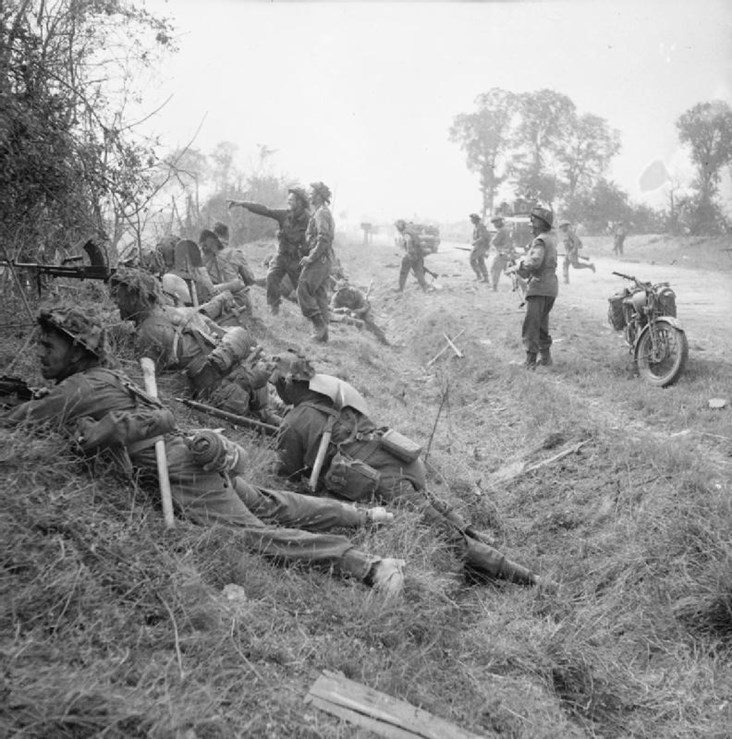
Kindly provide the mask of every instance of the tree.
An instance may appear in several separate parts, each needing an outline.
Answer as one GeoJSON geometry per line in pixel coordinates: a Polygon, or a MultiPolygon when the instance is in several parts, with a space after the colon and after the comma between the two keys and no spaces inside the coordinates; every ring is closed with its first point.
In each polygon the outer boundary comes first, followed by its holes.
{"type": "Polygon", "coordinates": [[[519,112],[519,122],[514,135],[513,147],[516,151],[510,170],[511,178],[519,191],[534,199],[539,199],[549,203],[553,202],[557,193],[557,164],[558,156],[562,149],[567,131],[572,127],[576,116],[575,105],[568,96],[549,89],[544,89],[536,92],[523,93],[517,96],[519,112]]]}
{"type": "Polygon", "coordinates": [[[515,94],[498,88],[493,88],[476,98],[477,111],[470,113],[463,113],[456,116],[449,132],[450,141],[457,143],[466,154],[468,170],[478,173],[482,198],[482,215],[492,212],[494,200],[498,186],[505,180],[505,163],[510,151],[511,136],[515,107],[515,94]],[[503,163],[504,173],[499,171],[503,163]]]}
{"type": "Polygon", "coordinates": [[[698,196],[692,200],[695,213],[690,217],[692,232],[715,231],[719,230],[719,208],[714,201],[718,191],[722,169],[732,162],[732,111],[727,103],[718,100],[698,104],[681,115],[676,124],[680,141],[690,147],[692,160],[698,171],[693,185],[698,196]]]}
{"type": "Polygon", "coordinates": [[[620,135],[618,131],[610,128],[606,121],[600,117],[590,114],[585,114],[580,116],[570,116],[563,140],[556,150],[556,155],[561,175],[560,194],[571,201],[579,190],[590,190],[605,173],[611,160],[620,150],[620,135]]]}
{"type": "Polygon", "coordinates": [[[134,137],[134,125],[125,120],[126,105],[134,96],[134,70],[153,64],[158,51],[170,48],[169,25],[124,0],[8,0],[0,5],[0,193],[0,241],[14,254],[25,249],[32,258],[42,247],[63,246],[81,236],[96,232],[110,234],[113,245],[127,226],[139,227],[149,197],[156,163],[153,143],[134,137]]]}

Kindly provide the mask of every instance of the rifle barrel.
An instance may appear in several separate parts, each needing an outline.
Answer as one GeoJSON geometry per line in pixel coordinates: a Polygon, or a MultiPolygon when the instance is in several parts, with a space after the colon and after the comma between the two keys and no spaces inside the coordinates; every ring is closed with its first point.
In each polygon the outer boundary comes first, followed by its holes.
{"type": "Polygon", "coordinates": [[[271,435],[275,435],[278,431],[278,427],[274,425],[258,421],[253,419],[216,408],[212,406],[185,398],[176,397],[175,400],[196,410],[208,413],[210,415],[221,418],[237,425],[259,430],[271,435]]]}

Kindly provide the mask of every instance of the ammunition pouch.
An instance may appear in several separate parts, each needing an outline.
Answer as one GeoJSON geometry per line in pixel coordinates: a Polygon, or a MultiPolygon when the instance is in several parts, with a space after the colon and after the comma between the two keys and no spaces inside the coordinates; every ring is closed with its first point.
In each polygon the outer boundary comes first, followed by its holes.
{"type": "Polygon", "coordinates": [[[354,501],[370,500],[378,489],[381,474],[374,468],[362,461],[350,458],[339,451],[334,456],[327,472],[324,477],[325,486],[327,490],[343,498],[354,501]]]}
{"type": "Polygon", "coordinates": [[[420,455],[422,451],[422,447],[420,445],[393,429],[385,428],[378,431],[378,440],[381,447],[398,459],[406,463],[414,462],[420,455]]]}

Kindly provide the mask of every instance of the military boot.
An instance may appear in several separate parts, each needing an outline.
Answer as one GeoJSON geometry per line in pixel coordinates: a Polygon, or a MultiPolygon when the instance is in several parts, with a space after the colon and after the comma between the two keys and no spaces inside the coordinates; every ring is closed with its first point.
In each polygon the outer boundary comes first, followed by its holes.
{"type": "Polygon", "coordinates": [[[537,363],[537,352],[527,352],[526,354],[525,369],[532,371],[536,369],[537,363]]]}
{"type": "Polygon", "coordinates": [[[537,364],[543,366],[551,366],[553,363],[549,347],[540,351],[539,360],[538,358],[537,364]]]}
{"type": "Polygon", "coordinates": [[[322,317],[318,316],[317,318],[313,318],[312,321],[314,328],[311,338],[315,341],[321,343],[327,343],[328,339],[328,327],[322,317]]]}

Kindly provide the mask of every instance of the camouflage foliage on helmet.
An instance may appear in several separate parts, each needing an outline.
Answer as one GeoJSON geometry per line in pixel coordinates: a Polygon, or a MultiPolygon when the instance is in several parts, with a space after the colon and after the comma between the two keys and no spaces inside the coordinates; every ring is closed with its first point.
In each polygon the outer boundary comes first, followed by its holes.
{"type": "Polygon", "coordinates": [[[153,275],[146,271],[133,268],[118,268],[113,274],[110,279],[110,285],[113,298],[120,287],[124,287],[130,293],[135,295],[147,304],[164,303],[161,285],[153,275]]]}
{"type": "Polygon", "coordinates": [[[99,317],[91,313],[88,308],[83,310],[78,306],[61,304],[48,309],[42,309],[39,314],[38,322],[43,330],[55,330],[68,336],[74,343],[78,344],[101,360],[105,359],[107,352],[106,332],[99,317]]]}
{"type": "Polygon", "coordinates": [[[318,194],[321,198],[327,202],[330,202],[332,195],[330,188],[322,182],[319,181],[317,182],[310,183],[310,187],[313,192],[318,194]]]}
{"type": "Polygon", "coordinates": [[[302,354],[289,350],[286,354],[273,357],[272,361],[273,365],[271,379],[274,383],[279,379],[283,379],[287,382],[296,381],[308,381],[316,374],[314,368],[309,360],[302,354]]]}

